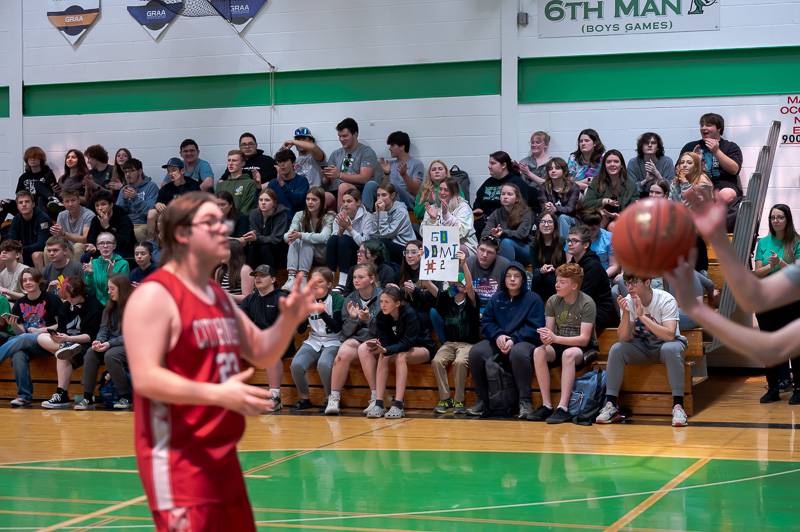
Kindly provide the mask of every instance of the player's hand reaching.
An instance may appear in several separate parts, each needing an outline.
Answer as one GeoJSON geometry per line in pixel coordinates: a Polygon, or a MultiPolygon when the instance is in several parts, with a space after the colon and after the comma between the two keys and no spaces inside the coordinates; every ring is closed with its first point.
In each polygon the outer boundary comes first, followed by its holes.
{"type": "Polygon", "coordinates": [[[717,191],[712,197],[708,190],[697,187],[692,187],[683,194],[684,197],[689,207],[696,229],[704,238],[709,239],[726,235],[726,223],[727,205],[717,191]]]}
{"type": "Polygon", "coordinates": [[[270,408],[271,400],[271,394],[269,390],[249,385],[245,383],[254,375],[254,369],[253,367],[231,376],[223,383],[219,385],[220,405],[230,410],[235,411],[241,414],[253,416],[262,414],[270,408]]]}
{"type": "Polygon", "coordinates": [[[303,284],[304,273],[300,271],[297,275],[295,283],[289,295],[280,299],[279,304],[280,315],[289,320],[295,327],[303,322],[310,314],[324,312],[325,308],[324,303],[317,302],[314,293],[314,289],[318,284],[322,282],[319,277],[313,278],[301,288],[303,284]]]}
{"type": "Polygon", "coordinates": [[[687,259],[681,257],[678,262],[678,266],[673,271],[665,273],[665,277],[677,301],[679,308],[687,314],[691,314],[691,312],[701,305],[697,298],[694,287],[695,275],[695,265],[697,257],[697,248],[692,248],[687,259]]]}

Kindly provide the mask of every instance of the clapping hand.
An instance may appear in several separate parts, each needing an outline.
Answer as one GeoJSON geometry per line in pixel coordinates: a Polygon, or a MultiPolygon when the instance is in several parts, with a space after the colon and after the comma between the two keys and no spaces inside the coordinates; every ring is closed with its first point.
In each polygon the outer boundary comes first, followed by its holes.
{"type": "Polygon", "coordinates": [[[770,266],[773,268],[777,267],[780,264],[781,260],[777,254],[776,254],[773,250],[767,260],[770,266]]]}
{"type": "Polygon", "coordinates": [[[299,271],[294,285],[288,296],[282,297],[279,301],[279,305],[280,316],[287,319],[295,327],[304,321],[310,314],[317,313],[321,313],[325,311],[325,303],[317,302],[314,294],[314,290],[321,281],[318,277],[313,277],[302,289],[304,273],[299,271]]]}
{"type": "Polygon", "coordinates": [[[384,174],[388,175],[391,171],[391,162],[386,160],[386,159],[382,157],[379,159],[379,163],[382,169],[384,174]]]}
{"type": "Polygon", "coordinates": [[[497,224],[497,226],[491,229],[490,231],[491,235],[497,238],[501,237],[503,233],[503,230],[501,226],[497,224]]]}
{"type": "Polygon", "coordinates": [[[627,297],[618,294],[617,298],[617,302],[618,306],[623,313],[630,313],[630,311],[627,297]]]}

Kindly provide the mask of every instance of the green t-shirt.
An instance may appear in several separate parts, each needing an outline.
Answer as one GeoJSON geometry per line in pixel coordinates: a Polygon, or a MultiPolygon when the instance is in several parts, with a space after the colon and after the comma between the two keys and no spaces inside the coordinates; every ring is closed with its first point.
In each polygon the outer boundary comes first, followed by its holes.
{"type": "MultiPolygon", "coordinates": [[[[595,324],[596,320],[596,306],[593,300],[583,292],[579,292],[577,299],[573,304],[567,304],[561,296],[554,295],[549,298],[545,306],[545,317],[554,317],[556,328],[555,332],[556,336],[571,337],[580,336],[581,323],[590,323],[595,324]]],[[[593,328],[591,340],[587,347],[596,347],[597,343],[596,335],[593,328]]]]}
{"type": "MultiPolygon", "coordinates": [[[[10,304],[8,300],[5,296],[0,295],[0,315],[7,314],[11,312],[11,308],[10,304]]],[[[6,325],[3,331],[9,334],[13,335],[14,331],[10,325],[6,325]]]]}
{"type": "MultiPolygon", "coordinates": [[[[756,250],[755,257],[755,261],[761,261],[762,265],[766,265],[772,252],[775,252],[781,260],[785,260],[784,253],[784,245],[782,241],[778,240],[771,234],[767,234],[766,236],[759,239],[756,250]]],[[[795,246],[794,253],[794,260],[785,261],[791,263],[800,258],[800,241],[799,239],[795,246]]],[[[781,268],[776,267],[771,270],[770,275],[781,268]]]]}

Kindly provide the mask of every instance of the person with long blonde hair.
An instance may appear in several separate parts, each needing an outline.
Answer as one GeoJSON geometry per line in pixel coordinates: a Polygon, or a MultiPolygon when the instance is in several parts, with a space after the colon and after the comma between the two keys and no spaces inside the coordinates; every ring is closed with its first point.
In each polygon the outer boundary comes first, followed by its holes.
{"type": "Polygon", "coordinates": [[[417,193],[413,210],[417,220],[422,220],[425,214],[426,205],[438,203],[438,194],[439,186],[446,178],[450,177],[450,173],[446,164],[442,161],[438,159],[431,162],[425,175],[422,183],[417,193]]]}
{"type": "Polygon", "coordinates": [[[677,201],[682,201],[682,194],[692,187],[709,190],[713,190],[713,185],[711,181],[705,173],[701,158],[699,154],[692,152],[686,152],[680,157],[676,166],[676,176],[672,183],[670,191],[670,199],[677,201]]]}

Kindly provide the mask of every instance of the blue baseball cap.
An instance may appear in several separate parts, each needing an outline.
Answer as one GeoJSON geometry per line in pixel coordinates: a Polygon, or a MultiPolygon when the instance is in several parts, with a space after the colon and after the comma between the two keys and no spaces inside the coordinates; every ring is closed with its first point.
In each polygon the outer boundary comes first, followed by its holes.
{"type": "Polygon", "coordinates": [[[305,127],[300,127],[294,130],[294,139],[301,138],[310,138],[313,142],[315,139],[311,132],[309,128],[305,127]]]}
{"type": "Polygon", "coordinates": [[[182,160],[181,159],[176,157],[171,157],[166,164],[162,165],[162,169],[167,169],[169,167],[176,167],[180,169],[184,169],[184,164],[182,160]]]}

